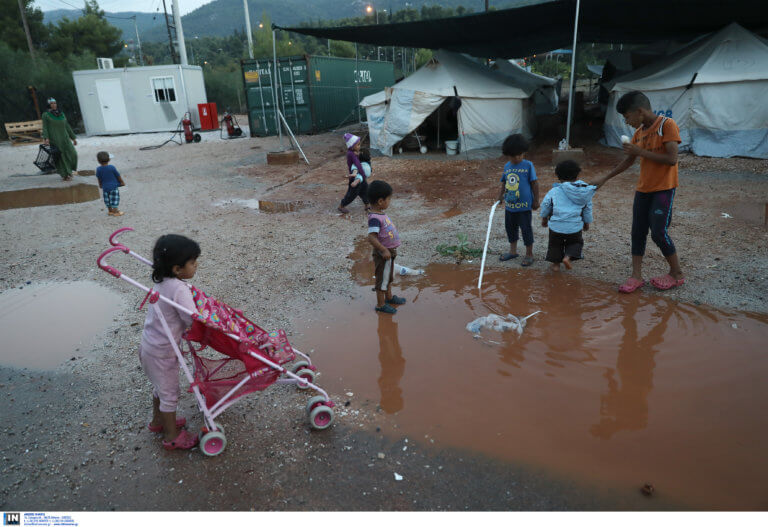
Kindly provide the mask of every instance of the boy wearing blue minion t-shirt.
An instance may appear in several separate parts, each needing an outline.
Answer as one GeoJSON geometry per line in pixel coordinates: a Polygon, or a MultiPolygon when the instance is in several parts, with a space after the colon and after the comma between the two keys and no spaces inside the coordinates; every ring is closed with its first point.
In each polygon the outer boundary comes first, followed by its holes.
{"type": "Polygon", "coordinates": [[[533,249],[532,210],[539,209],[539,189],[535,169],[532,163],[524,158],[529,146],[528,141],[520,134],[513,134],[506,138],[502,147],[502,153],[507,157],[508,161],[505,165],[501,181],[502,185],[499,200],[505,203],[505,227],[510,245],[510,251],[499,256],[501,261],[506,261],[517,257],[517,242],[519,238],[518,228],[522,235],[523,241],[526,248],[526,254],[521,262],[521,266],[529,266],[534,262],[533,249]]]}

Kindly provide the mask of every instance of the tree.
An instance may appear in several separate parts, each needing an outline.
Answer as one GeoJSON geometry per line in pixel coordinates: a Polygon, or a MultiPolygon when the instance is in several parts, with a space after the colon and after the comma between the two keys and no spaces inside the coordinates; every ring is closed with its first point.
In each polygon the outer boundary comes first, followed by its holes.
{"type": "MultiPolygon", "coordinates": [[[[0,0],[0,41],[5,42],[11,49],[28,51],[28,47],[25,32],[22,23],[18,0],[0,0]]],[[[36,48],[44,45],[48,37],[48,29],[43,22],[43,14],[41,10],[32,6],[34,0],[22,0],[33,44],[36,48]]]]}
{"type": "Polygon", "coordinates": [[[75,20],[70,20],[66,17],[61,20],[57,26],[49,25],[51,35],[48,47],[48,52],[59,58],[65,58],[70,55],[90,52],[99,57],[114,57],[124,46],[120,39],[121,31],[109,23],[106,19],[96,0],[86,0],[84,12],[82,16],[75,20]]]}

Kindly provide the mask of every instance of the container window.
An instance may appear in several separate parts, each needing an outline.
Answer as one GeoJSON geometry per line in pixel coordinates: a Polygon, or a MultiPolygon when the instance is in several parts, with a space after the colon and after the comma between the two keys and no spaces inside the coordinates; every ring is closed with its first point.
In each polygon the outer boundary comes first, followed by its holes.
{"type": "Polygon", "coordinates": [[[150,78],[155,102],[176,102],[175,86],[173,77],[170,76],[166,77],[156,77],[150,78]]]}

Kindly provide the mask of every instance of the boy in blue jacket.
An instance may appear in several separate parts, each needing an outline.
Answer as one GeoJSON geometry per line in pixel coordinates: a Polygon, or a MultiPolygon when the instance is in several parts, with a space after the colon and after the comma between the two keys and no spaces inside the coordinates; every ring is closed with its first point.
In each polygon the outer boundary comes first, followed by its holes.
{"type": "Polygon", "coordinates": [[[593,220],[592,213],[592,199],[597,187],[576,179],[582,168],[574,161],[567,160],[558,164],[555,170],[557,176],[561,183],[555,183],[542,202],[540,214],[543,228],[549,226],[549,239],[547,255],[545,259],[551,263],[551,269],[555,271],[559,270],[561,262],[567,269],[572,269],[572,261],[582,258],[583,239],[582,232],[588,230],[593,220]]]}

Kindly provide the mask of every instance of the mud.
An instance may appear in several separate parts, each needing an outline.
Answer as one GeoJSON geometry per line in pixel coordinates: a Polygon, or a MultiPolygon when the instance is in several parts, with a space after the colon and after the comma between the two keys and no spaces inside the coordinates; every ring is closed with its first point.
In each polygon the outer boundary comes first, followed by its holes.
{"type": "Polygon", "coordinates": [[[347,391],[371,401],[392,418],[401,433],[510,462],[545,467],[552,475],[603,488],[625,489],[627,499],[646,482],[652,482],[658,495],[693,508],[758,509],[766,506],[764,489],[768,486],[768,462],[763,454],[768,425],[766,419],[768,388],[761,380],[768,363],[764,350],[768,316],[723,311],[699,305],[679,303],[652,295],[617,296],[601,282],[556,273],[550,274],[524,270],[494,271],[486,274],[482,296],[476,288],[477,269],[431,263],[422,278],[399,277],[393,289],[409,301],[395,316],[373,316],[372,265],[362,244],[355,253],[352,271],[360,290],[356,301],[318,306],[324,316],[305,330],[300,342],[325,350],[317,360],[320,370],[334,373],[322,379],[334,393],[347,391]],[[538,309],[545,311],[529,321],[523,335],[483,330],[478,338],[464,329],[467,322],[490,313],[526,315],[538,309]]]}
{"type": "MultiPolygon", "coordinates": [[[[400,345],[403,361],[385,359],[384,391],[399,389],[403,408],[390,414],[381,407],[378,322],[372,310],[371,269],[360,285],[350,278],[349,251],[368,231],[361,201],[351,204],[352,213],[340,217],[335,210],[346,189],[344,151],[340,133],[298,138],[312,165],[266,166],[263,153],[280,149],[277,137],[221,142],[209,134],[198,144],[139,151],[138,146],[163,142],[164,137],[79,138],[78,153],[85,160],[108,148],[128,185],[120,201],[126,216],[107,219],[101,201],[0,211],[0,285],[4,291],[44,281],[95,281],[120,294],[127,306],[91,345],[50,372],[0,368],[0,413],[4,418],[0,474],[0,508],[30,510],[627,510],[686,509],[719,486],[724,497],[694,508],[713,509],[754,501],[755,490],[746,489],[743,502],[732,496],[740,478],[766,485],[753,473],[765,469],[751,438],[764,429],[755,405],[765,399],[763,387],[747,379],[730,394],[732,375],[742,376],[742,349],[727,353],[737,367],[721,367],[717,381],[704,371],[701,399],[691,400],[697,379],[675,365],[667,336],[653,348],[653,367],[619,365],[619,349],[601,351],[592,362],[559,340],[560,329],[547,326],[550,349],[537,349],[531,331],[548,319],[535,317],[524,334],[522,353],[503,361],[507,335],[488,335],[464,345],[474,362],[441,382],[455,390],[446,400],[476,420],[494,410],[493,422],[521,431],[518,439],[507,429],[477,428],[505,433],[509,452],[497,454],[501,439],[478,437],[478,447],[451,447],[468,438],[466,427],[444,422],[446,413],[430,393],[435,379],[460,362],[446,345],[446,363],[420,360],[411,347],[435,333],[428,327],[416,336],[411,325],[436,308],[457,317],[440,328],[463,344],[463,328],[478,308],[471,289],[418,288],[419,281],[402,281],[409,302],[394,319],[398,331],[383,331],[381,339],[400,345]],[[198,452],[167,452],[145,427],[151,413],[150,387],[135,358],[145,311],[134,309],[144,294],[94,267],[110,233],[122,225],[136,228],[125,241],[146,256],[159,235],[172,231],[193,237],[203,248],[194,285],[241,310],[265,329],[280,328],[321,367],[317,381],[339,405],[334,427],[319,434],[308,430],[304,410],[309,394],[279,385],[237,402],[221,416],[229,444],[223,455],[209,460],[198,452]],[[681,452],[680,471],[688,470],[689,450],[732,460],[732,474],[716,459],[712,473],[703,474],[711,459],[701,457],[692,472],[701,476],[690,499],[677,489],[692,478],[672,475],[652,463],[628,475],[626,459],[609,468],[598,450],[595,477],[582,474],[595,443],[604,442],[608,459],[624,444],[622,458],[647,461],[648,452],[670,459],[669,451],[681,452]],[[606,405],[605,420],[621,421],[607,439],[590,434],[590,427],[602,424],[601,395],[610,395],[609,369],[617,392],[646,390],[647,422],[643,430],[629,430],[622,415],[643,415],[615,403],[606,405]],[[217,206],[232,200],[311,201],[306,208],[285,214],[264,214],[236,204],[217,206]],[[404,433],[419,429],[411,415],[424,415],[414,396],[416,383],[447,432],[404,433]],[[556,456],[529,444],[537,426],[542,430],[540,442],[569,449],[575,458],[553,467],[556,456]],[[669,424],[673,410],[684,418],[681,423],[702,433],[694,440],[669,424]],[[731,411],[706,423],[690,420],[708,406],[731,411]],[[325,320],[332,342],[301,333],[325,320]],[[342,350],[368,361],[351,377],[342,350]],[[572,417],[561,407],[566,394],[577,403],[572,417]],[[355,376],[371,381],[365,390],[346,385],[355,376]],[[471,390],[509,398],[477,401],[471,390]],[[657,489],[650,499],[639,493],[645,482],[657,489]],[[669,394],[677,382],[683,395],[680,405],[669,394]],[[746,412],[757,424],[743,431],[746,412]],[[520,416],[527,406],[545,413],[520,416]],[[733,444],[737,433],[750,442],[733,444]],[[563,418],[562,430],[549,416],[563,418]],[[513,455],[533,461],[509,462],[513,455]],[[515,392],[515,380],[528,391],[515,392]]],[[[689,302],[668,321],[668,329],[691,335],[700,324],[696,302],[721,308],[714,317],[730,317],[735,309],[768,313],[767,230],[753,220],[720,218],[738,202],[768,203],[768,183],[764,160],[701,160],[681,156],[681,188],[676,200],[672,231],[688,279],[685,285],[653,299],[689,302]]],[[[489,209],[498,194],[502,158],[461,159],[373,159],[374,178],[391,182],[395,192],[389,212],[403,239],[398,262],[419,269],[438,262],[458,271],[478,268],[479,260],[456,266],[434,249],[466,233],[469,248],[483,248],[489,209]],[[442,216],[455,207],[461,214],[442,216]]],[[[631,205],[637,167],[606,184],[595,198],[595,223],[585,238],[585,257],[567,276],[576,281],[600,284],[609,300],[620,305],[615,320],[589,322],[618,332],[627,300],[614,291],[628,273],[631,205]]],[[[511,284],[545,271],[546,231],[534,222],[536,261],[530,271],[492,257],[508,247],[500,213],[492,230],[486,273],[503,273],[511,284]]],[[[57,175],[16,178],[12,175],[29,168],[37,148],[0,146],[0,186],[7,191],[25,185],[66,186],[57,175]]],[[[586,151],[585,179],[606,172],[622,158],[612,149],[576,143],[586,151]]],[[[544,193],[555,180],[550,165],[553,140],[539,138],[531,153],[544,193]]],[[[201,427],[200,414],[182,381],[181,413],[194,433],[201,427]]],[[[645,278],[666,272],[666,264],[649,241],[645,278]]],[[[116,266],[147,284],[147,267],[115,255],[116,266]]],[[[661,307],[645,306],[637,335],[642,340],[661,307]]],[[[529,314],[531,305],[516,305],[527,291],[522,286],[509,310],[529,314]]],[[[705,342],[702,364],[723,364],[705,342]]],[[[389,411],[399,404],[395,396],[383,398],[389,411]]],[[[765,376],[765,363],[754,360],[754,371],[765,376]]],[[[700,373],[702,365],[690,359],[691,372],[700,373]]],[[[599,342],[589,326],[580,331],[599,342]]],[[[590,307],[602,316],[612,311],[590,307]]]]}
{"type": "Polygon", "coordinates": [[[0,210],[5,210],[17,208],[25,208],[78,203],[96,200],[100,198],[100,192],[97,186],[89,184],[76,184],[50,188],[38,188],[0,192],[0,210]]]}
{"type": "Polygon", "coordinates": [[[93,345],[93,340],[104,333],[124,306],[120,296],[105,287],[93,282],[78,282],[70,283],[55,282],[23,286],[3,292],[0,296],[0,333],[3,341],[0,350],[0,366],[41,370],[51,370],[66,361],[85,354],[93,345]]]}

